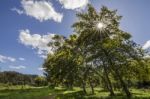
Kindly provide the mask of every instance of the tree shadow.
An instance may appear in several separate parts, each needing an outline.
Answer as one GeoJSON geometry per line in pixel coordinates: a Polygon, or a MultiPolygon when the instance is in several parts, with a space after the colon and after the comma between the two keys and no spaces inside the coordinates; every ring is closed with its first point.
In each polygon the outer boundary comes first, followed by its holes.
{"type": "MultiPolygon", "coordinates": [[[[59,94],[56,95],[56,99],[58,98],[59,99],[129,99],[129,98],[124,95],[125,94],[119,93],[118,93],[114,96],[105,96],[99,97],[95,95],[91,95],[89,94],[87,95],[83,93],[85,92],[81,91],[75,91],[77,92],[73,92],[64,94],[63,93],[59,94]]],[[[150,99],[150,97],[138,97],[133,95],[130,99],[145,99],[150,99]]]]}
{"type": "Polygon", "coordinates": [[[58,94],[57,93],[57,98],[62,99],[86,99],[84,97],[85,95],[83,91],[76,91],[78,92],[74,92],[63,94],[64,93],[58,94]]]}

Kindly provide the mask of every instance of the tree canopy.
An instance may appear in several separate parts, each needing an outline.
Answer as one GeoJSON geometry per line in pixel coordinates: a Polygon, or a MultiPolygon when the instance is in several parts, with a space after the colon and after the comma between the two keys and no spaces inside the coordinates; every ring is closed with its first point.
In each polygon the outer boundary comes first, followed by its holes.
{"type": "Polygon", "coordinates": [[[148,73],[148,67],[145,62],[144,53],[145,53],[142,49],[140,45],[136,44],[131,38],[131,34],[124,31],[120,29],[120,21],[122,17],[117,14],[117,10],[111,10],[104,6],[99,10],[101,11],[96,11],[92,5],[88,5],[87,12],[78,12],[77,15],[78,20],[72,25],[75,33],[71,35],[67,38],[63,37],[64,36],[57,35],[53,38],[54,42],[50,42],[49,46],[53,46],[54,50],[52,54],[49,54],[43,65],[45,69],[45,74],[49,82],[54,86],[61,85],[71,88],[74,86],[78,86],[82,87],[84,92],[86,93],[86,86],[90,86],[93,94],[94,94],[94,86],[100,86],[104,88],[110,92],[110,95],[115,95],[114,90],[116,88],[120,88],[126,93],[127,97],[131,97],[131,92],[130,94],[129,88],[133,81],[141,79],[141,77],[146,77],[145,73],[148,73]]]}

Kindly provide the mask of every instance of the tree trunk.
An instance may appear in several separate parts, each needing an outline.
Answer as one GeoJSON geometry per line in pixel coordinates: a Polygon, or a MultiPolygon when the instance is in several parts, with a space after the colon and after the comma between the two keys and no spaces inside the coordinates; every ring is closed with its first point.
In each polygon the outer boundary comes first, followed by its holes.
{"type": "Polygon", "coordinates": [[[82,86],[84,94],[88,93],[86,91],[86,85],[84,81],[82,81],[82,86]]]}
{"type": "Polygon", "coordinates": [[[90,79],[89,80],[90,85],[92,92],[93,95],[94,93],[94,87],[90,79]]]}
{"type": "Polygon", "coordinates": [[[104,77],[97,72],[95,71],[103,80],[106,86],[108,91],[109,91],[111,96],[114,96],[115,95],[113,90],[111,82],[108,76],[106,77],[104,77]],[[107,79],[106,80],[106,78],[107,78],[107,79]]]}
{"type": "Polygon", "coordinates": [[[113,90],[111,82],[108,75],[107,69],[104,65],[104,70],[107,83],[108,90],[110,91],[110,96],[114,96],[115,95],[113,90]]]}
{"type": "Polygon", "coordinates": [[[131,96],[131,94],[127,87],[127,86],[123,80],[120,74],[119,73],[118,69],[115,67],[114,66],[114,65],[106,50],[104,49],[102,49],[104,52],[107,58],[110,65],[111,67],[112,65],[112,67],[115,71],[116,75],[117,75],[122,87],[123,87],[123,89],[129,99],[131,96]]]}
{"type": "Polygon", "coordinates": [[[123,80],[121,76],[122,75],[120,75],[118,70],[115,70],[117,76],[120,82],[120,83],[123,88],[124,92],[125,92],[127,97],[130,98],[131,96],[131,94],[127,86],[123,80]]]}

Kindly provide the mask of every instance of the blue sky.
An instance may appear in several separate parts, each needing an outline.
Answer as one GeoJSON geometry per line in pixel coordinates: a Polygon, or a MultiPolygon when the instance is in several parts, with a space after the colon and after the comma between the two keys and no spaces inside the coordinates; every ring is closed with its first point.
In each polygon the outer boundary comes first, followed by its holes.
{"type": "Polygon", "coordinates": [[[39,57],[46,54],[48,50],[44,45],[48,40],[44,38],[50,37],[54,34],[60,34],[66,36],[68,36],[73,33],[73,28],[72,30],[71,25],[75,22],[76,18],[75,13],[80,9],[84,9],[87,3],[91,3],[98,11],[102,6],[102,5],[106,6],[111,9],[117,9],[119,14],[123,16],[121,21],[120,28],[125,31],[130,33],[133,37],[132,39],[143,46],[146,42],[146,48],[150,48],[150,24],[149,26],[150,20],[150,0],[45,0],[47,1],[41,0],[42,1],[36,0],[29,0],[32,2],[28,2],[27,0],[0,0],[0,13],[1,11],[0,18],[0,67],[1,71],[10,70],[17,71],[22,73],[37,74],[42,74],[42,71],[38,69],[42,66],[44,58],[39,57]],[[48,13],[43,14],[43,10],[48,13]],[[36,7],[40,7],[39,11],[36,7]]]}

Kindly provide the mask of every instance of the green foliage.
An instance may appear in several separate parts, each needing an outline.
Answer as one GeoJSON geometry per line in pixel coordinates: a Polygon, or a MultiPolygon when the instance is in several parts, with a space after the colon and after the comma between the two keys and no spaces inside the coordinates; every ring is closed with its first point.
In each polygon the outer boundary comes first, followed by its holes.
{"type": "Polygon", "coordinates": [[[128,32],[122,31],[119,27],[120,21],[122,16],[118,15],[116,10],[110,10],[106,7],[102,7],[98,13],[92,5],[88,5],[87,12],[77,13],[78,20],[72,25],[73,28],[76,33],[67,38],[57,35],[53,38],[54,42],[50,42],[50,46],[54,48],[53,54],[49,54],[43,65],[45,69],[45,74],[48,80],[51,84],[55,86],[62,85],[71,88],[74,86],[78,86],[83,88],[83,92],[86,93],[86,86],[89,86],[91,89],[93,95],[95,93],[93,88],[99,85],[106,89],[106,90],[110,92],[110,95],[114,96],[114,88],[122,89],[129,99],[131,97],[131,93],[129,89],[132,83],[140,81],[145,81],[150,75],[146,76],[149,69],[147,65],[148,61],[145,60],[144,55],[145,53],[140,46],[131,40],[131,36],[128,32]]]}
{"type": "Polygon", "coordinates": [[[34,85],[34,79],[38,76],[36,75],[32,75],[22,74],[17,72],[11,71],[7,71],[3,72],[0,72],[0,83],[8,84],[13,85],[27,85],[25,84],[30,85],[34,85]]]}
{"type": "Polygon", "coordinates": [[[48,83],[45,77],[39,76],[34,79],[35,85],[36,86],[44,86],[48,85],[48,83]]]}

